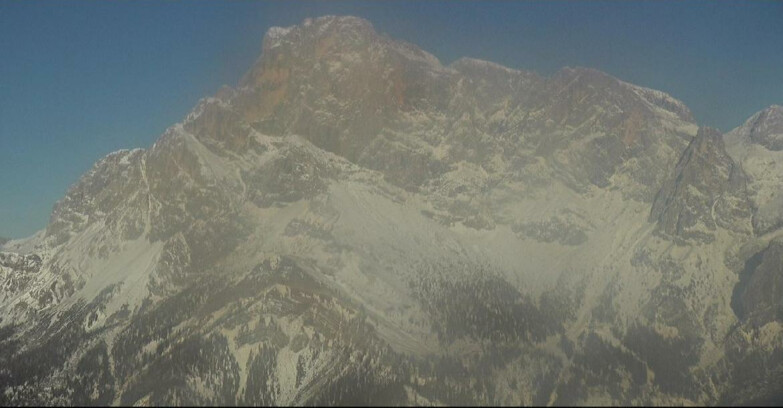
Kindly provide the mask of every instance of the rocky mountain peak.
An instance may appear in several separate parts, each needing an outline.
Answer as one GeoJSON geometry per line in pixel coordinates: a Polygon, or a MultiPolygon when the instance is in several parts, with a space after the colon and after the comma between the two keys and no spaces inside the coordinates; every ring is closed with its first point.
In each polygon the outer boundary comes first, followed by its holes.
{"type": "MultiPolygon", "coordinates": [[[[661,178],[650,174],[649,167],[673,163],[691,136],[692,118],[682,103],[663,93],[627,84],[601,71],[587,68],[565,68],[550,78],[471,58],[461,58],[445,68],[434,56],[413,45],[378,34],[369,22],[359,18],[330,16],[303,22],[300,26],[270,29],[265,39],[263,55],[245,77],[224,115],[235,123],[237,116],[258,132],[275,135],[294,134],[303,136],[319,147],[367,167],[385,172],[393,183],[415,191],[459,160],[494,164],[503,169],[523,155],[550,156],[558,174],[574,188],[583,190],[590,185],[606,187],[615,182],[632,184],[627,195],[648,202],[660,186],[661,178]],[[384,169],[395,168],[404,155],[413,165],[390,173],[384,169]]],[[[247,144],[240,139],[232,144],[241,148],[247,144]]]]}
{"type": "Polygon", "coordinates": [[[557,83],[564,88],[605,88],[619,97],[623,95],[622,102],[627,103],[635,99],[641,98],[643,102],[653,107],[672,114],[679,120],[690,122],[694,120],[689,108],[681,101],[664,92],[628,83],[597,69],[586,67],[564,67],[553,76],[553,82],[557,83]]]}
{"type": "Polygon", "coordinates": [[[770,150],[777,151],[783,150],[783,106],[773,105],[758,113],[749,119],[743,127],[743,129],[750,141],[761,145],[770,150]]]}
{"type": "Polygon", "coordinates": [[[779,193],[783,185],[783,106],[773,105],[753,115],[740,126],[725,135],[724,139],[733,160],[741,166],[749,179],[749,194],[752,201],[754,210],[753,221],[754,229],[757,234],[764,234],[783,225],[783,196],[779,193]]]}
{"type": "Polygon", "coordinates": [[[731,158],[726,151],[721,133],[713,128],[701,127],[680,158],[674,172],[655,197],[650,216],[650,221],[657,221],[660,232],[683,239],[710,242],[714,239],[713,233],[718,226],[739,232],[750,232],[750,206],[746,196],[746,177],[743,171],[731,158]]]}
{"type": "Polygon", "coordinates": [[[367,63],[371,59],[381,62],[415,63],[424,65],[433,70],[439,71],[444,69],[437,58],[414,45],[401,41],[392,39],[376,32],[372,24],[365,19],[349,16],[326,16],[313,19],[306,19],[299,25],[284,28],[280,27],[271,27],[264,36],[261,58],[239,84],[243,86],[256,86],[264,84],[267,79],[264,75],[273,66],[279,69],[292,63],[298,64],[301,68],[308,69],[309,65],[327,64],[334,70],[339,65],[356,63],[363,58],[367,63]]]}
{"type": "Polygon", "coordinates": [[[754,144],[762,146],[768,150],[773,151],[779,151],[783,150],[783,107],[779,105],[772,105],[753,115],[740,126],[726,134],[727,141],[731,144],[754,144]]]}
{"type": "Polygon", "coordinates": [[[344,51],[359,46],[367,44],[367,40],[378,36],[372,25],[369,21],[360,18],[349,16],[325,16],[314,19],[310,18],[306,19],[299,25],[287,27],[271,27],[264,36],[262,52],[270,52],[274,50],[283,49],[288,52],[311,51],[310,46],[316,45],[315,49],[316,53],[321,54],[336,50],[344,51]]]}

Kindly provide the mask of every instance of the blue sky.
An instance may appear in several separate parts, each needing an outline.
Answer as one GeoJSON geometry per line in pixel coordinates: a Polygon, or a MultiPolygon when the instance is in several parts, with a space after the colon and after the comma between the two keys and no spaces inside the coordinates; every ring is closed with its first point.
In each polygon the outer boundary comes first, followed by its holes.
{"type": "Polygon", "coordinates": [[[119,148],[149,147],[168,126],[181,120],[200,98],[215,93],[222,84],[234,85],[259,55],[263,34],[270,26],[299,24],[304,18],[332,14],[354,14],[371,20],[378,31],[415,43],[447,63],[466,55],[548,75],[564,66],[591,66],[633,83],[662,90],[686,102],[700,123],[728,131],[758,110],[774,103],[783,104],[783,1],[648,1],[626,2],[538,1],[314,2],[181,2],[120,1],[98,2],[1,1],[0,6],[0,236],[23,237],[45,227],[53,204],[100,157],[119,148]]]}

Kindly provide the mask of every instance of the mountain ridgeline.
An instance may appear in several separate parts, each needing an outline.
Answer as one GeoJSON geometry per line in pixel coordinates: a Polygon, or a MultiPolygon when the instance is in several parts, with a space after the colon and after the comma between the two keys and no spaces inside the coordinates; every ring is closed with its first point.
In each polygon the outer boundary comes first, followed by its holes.
{"type": "Polygon", "coordinates": [[[54,207],[47,228],[29,239],[7,241],[0,249],[0,405],[317,405],[330,404],[411,405],[738,404],[781,402],[783,393],[783,107],[771,106],[726,135],[697,124],[686,105],[662,92],[633,85],[596,70],[567,67],[548,77],[466,57],[446,66],[426,51],[376,32],[370,23],[356,17],[306,19],[300,26],[270,29],[263,40],[263,53],[235,88],[226,87],[200,102],[183,121],[170,127],[150,148],[114,152],[97,162],[54,207]]]}

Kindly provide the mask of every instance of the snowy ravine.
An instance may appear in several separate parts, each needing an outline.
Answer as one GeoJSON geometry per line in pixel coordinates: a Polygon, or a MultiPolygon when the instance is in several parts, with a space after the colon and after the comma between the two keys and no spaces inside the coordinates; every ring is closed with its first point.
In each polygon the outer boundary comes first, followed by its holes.
{"type": "Polygon", "coordinates": [[[98,161],[55,206],[46,229],[28,239],[5,242],[0,248],[0,405],[157,405],[490,404],[514,405],[774,403],[783,400],[783,110],[773,105],[728,134],[697,125],[685,104],[662,92],[633,85],[596,70],[567,67],[548,77],[466,57],[446,66],[418,47],[377,34],[369,21],[331,16],[305,20],[300,26],[270,29],[263,41],[263,53],[236,88],[225,87],[199,103],[183,121],[170,127],[151,148],[117,151],[98,161]]]}

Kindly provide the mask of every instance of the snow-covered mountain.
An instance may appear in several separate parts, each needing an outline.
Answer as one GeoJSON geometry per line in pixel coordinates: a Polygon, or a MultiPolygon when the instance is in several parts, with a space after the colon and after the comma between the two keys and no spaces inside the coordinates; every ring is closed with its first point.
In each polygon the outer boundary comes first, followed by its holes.
{"type": "Polygon", "coordinates": [[[565,68],[549,78],[466,57],[446,66],[421,48],[377,34],[369,22],[353,17],[321,17],[293,27],[269,29],[261,56],[236,88],[224,87],[213,97],[203,99],[183,121],[169,128],[151,148],[115,152],[100,160],[57,202],[46,230],[26,240],[5,242],[0,255],[0,398],[3,404],[214,404],[291,405],[330,404],[688,404],[761,403],[783,399],[783,177],[780,138],[783,121],[780,107],[770,107],[727,135],[697,125],[685,104],[662,92],[635,86],[593,69],[565,68]]]}

